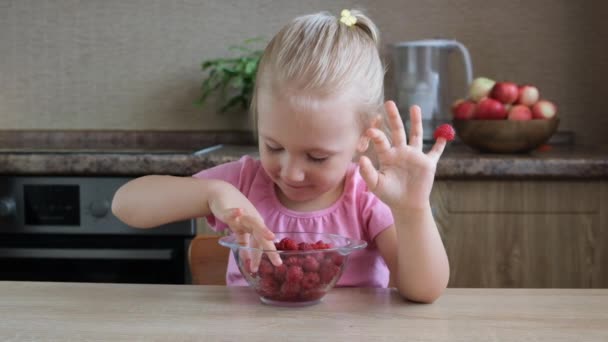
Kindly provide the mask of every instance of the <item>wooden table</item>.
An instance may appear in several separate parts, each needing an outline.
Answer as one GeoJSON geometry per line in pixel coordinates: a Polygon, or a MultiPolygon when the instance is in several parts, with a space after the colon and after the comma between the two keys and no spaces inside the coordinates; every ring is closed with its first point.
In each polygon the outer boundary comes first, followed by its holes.
{"type": "Polygon", "coordinates": [[[450,289],[435,303],[428,305],[410,303],[402,300],[393,289],[334,288],[320,304],[302,308],[286,308],[263,305],[250,289],[213,286],[60,283],[27,282],[0,282],[0,341],[62,340],[136,341],[143,340],[168,341],[273,341],[278,340],[295,341],[509,341],[608,341],[608,289],[450,289]]]}

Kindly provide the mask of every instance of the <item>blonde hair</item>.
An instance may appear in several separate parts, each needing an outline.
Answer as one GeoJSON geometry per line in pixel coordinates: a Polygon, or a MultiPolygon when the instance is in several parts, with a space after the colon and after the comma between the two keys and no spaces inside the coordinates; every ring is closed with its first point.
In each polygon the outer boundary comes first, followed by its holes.
{"type": "Polygon", "coordinates": [[[360,105],[359,113],[364,124],[377,115],[384,115],[383,105],[384,101],[384,79],[385,69],[379,54],[379,32],[374,23],[359,10],[351,10],[351,15],[356,18],[356,24],[349,26],[340,22],[339,18],[327,12],[323,12],[297,17],[281,29],[268,44],[259,63],[251,106],[254,131],[257,131],[257,106],[260,89],[270,89],[273,94],[293,96],[299,95],[325,98],[348,91],[352,92],[360,105]]]}

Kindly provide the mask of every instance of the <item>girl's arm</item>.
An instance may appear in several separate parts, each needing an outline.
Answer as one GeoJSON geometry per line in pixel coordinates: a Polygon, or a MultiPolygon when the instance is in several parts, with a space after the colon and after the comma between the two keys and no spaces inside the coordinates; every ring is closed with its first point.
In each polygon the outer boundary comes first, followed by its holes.
{"type": "Polygon", "coordinates": [[[139,228],[150,228],[171,222],[209,215],[211,211],[208,203],[222,187],[226,188],[228,183],[219,180],[201,179],[189,177],[182,177],[158,175],[139,177],[127,183],[118,189],[112,201],[112,212],[122,221],[131,226],[139,228]]]}
{"type": "Polygon", "coordinates": [[[376,242],[390,269],[398,289],[402,296],[413,301],[432,302],[438,298],[446,287],[449,279],[449,266],[446,253],[439,233],[431,212],[430,197],[438,161],[447,143],[445,138],[439,136],[429,152],[423,153],[423,132],[420,108],[416,105],[410,108],[411,131],[407,141],[402,119],[394,102],[387,100],[386,109],[392,140],[380,129],[373,127],[366,131],[367,137],[373,142],[378,158],[379,169],[375,168],[370,159],[364,156],[360,158],[361,173],[371,191],[390,207],[394,218],[395,226],[378,235],[376,242]]]}
{"type": "Polygon", "coordinates": [[[388,266],[391,273],[391,285],[397,288],[400,294],[408,300],[425,303],[432,303],[441,295],[447,286],[450,274],[448,259],[444,247],[429,206],[428,208],[417,209],[393,210],[395,225],[385,230],[378,235],[375,240],[380,252],[388,266]]]}
{"type": "MultiPolygon", "coordinates": [[[[273,240],[276,236],[268,229],[259,213],[253,205],[239,190],[230,183],[220,180],[158,175],[139,177],[127,183],[116,191],[112,204],[112,212],[121,220],[131,226],[141,228],[150,228],[171,222],[205,216],[212,214],[227,224],[242,245],[246,245],[251,242],[249,238],[251,235],[263,249],[276,250],[273,240]]],[[[275,266],[282,263],[278,254],[271,253],[270,260],[275,266]]],[[[252,269],[257,269],[257,260],[252,265],[252,269]]]]}

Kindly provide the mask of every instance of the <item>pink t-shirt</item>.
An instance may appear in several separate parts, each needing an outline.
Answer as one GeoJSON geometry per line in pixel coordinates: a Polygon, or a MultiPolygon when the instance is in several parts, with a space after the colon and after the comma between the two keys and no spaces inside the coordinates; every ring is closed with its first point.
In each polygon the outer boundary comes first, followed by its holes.
{"type": "MultiPolygon", "coordinates": [[[[349,168],[342,196],[328,208],[311,212],[297,212],[284,207],[277,198],[272,180],[268,176],[262,166],[260,161],[249,156],[245,156],[237,161],[226,163],[197,173],[192,177],[224,180],[234,185],[248,198],[260,213],[269,229],[279,228],[302,232],[331,233],[366,241],[369,245],[364,249],[352,253],[337,286],[376,287],[388,287],[389,271],[374,242],[375,237],[394,223],[393,217],[389,207],[378,199],[373,193],[367,191],[367,185],[358,172],[358,165],[354,163],[349,168]]],[[[241,274],[231,252],[226,277],[228,286],[241,285],[248,285],[241,274]]],[[[221,231],[227,228],[226,224],[210,214],[206,219],[214,230],[221,231]]]]}

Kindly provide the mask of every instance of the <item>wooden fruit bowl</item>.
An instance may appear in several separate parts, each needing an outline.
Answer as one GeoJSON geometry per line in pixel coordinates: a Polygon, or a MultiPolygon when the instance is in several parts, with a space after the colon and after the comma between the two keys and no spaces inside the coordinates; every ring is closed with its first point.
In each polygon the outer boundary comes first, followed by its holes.
{"type": "Polygon", "coordinates": [[[453,126],[459,138],[466,144],[482,152],[505,153],[523,153],[528,152],[537,148],[548,141],[551,136],[555,133],[559,124],[559,118],[555,117],[551,119],[541,119],[524,121],[504,120],[453,120],[453,126]]]}

